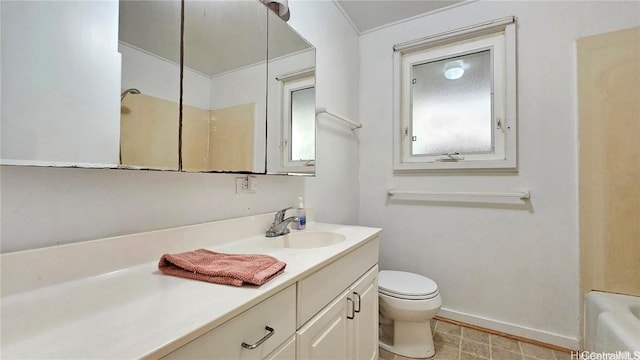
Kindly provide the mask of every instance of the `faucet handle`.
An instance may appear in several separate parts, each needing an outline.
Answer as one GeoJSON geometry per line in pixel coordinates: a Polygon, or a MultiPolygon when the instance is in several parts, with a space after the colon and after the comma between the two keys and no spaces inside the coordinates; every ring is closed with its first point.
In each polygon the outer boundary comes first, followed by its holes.
{"type": "Polygon", "coordinates": [[[276,223],[279,223],[283,221],[286,211],[293,208],[294,207],[287,207],[287,208],[280,210],[276,212],[275,217],[276,223]]]}

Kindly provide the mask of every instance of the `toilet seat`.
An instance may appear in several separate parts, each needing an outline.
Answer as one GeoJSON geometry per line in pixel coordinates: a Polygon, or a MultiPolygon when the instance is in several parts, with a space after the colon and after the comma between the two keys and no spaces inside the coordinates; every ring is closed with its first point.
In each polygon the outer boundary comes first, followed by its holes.
{"type": "Polygon", "coordinates": [[[383,270],[379,272],[378,283],[379,293],[396,298],[408,300],[424,300],[431,299],[439,295],[437,284],[432,280],[426,277],[413,273],[398,271],[383,270]]]}

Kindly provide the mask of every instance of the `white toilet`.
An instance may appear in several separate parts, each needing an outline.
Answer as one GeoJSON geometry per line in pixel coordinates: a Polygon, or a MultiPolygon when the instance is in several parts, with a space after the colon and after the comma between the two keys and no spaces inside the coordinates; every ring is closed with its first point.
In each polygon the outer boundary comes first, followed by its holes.
{"type": "Polygon", "coordinates": [[[383,270],[379,272],[378,283],[379,290],[380,336],[379,344],[381,348],[401,356],[413,358],[425,358],[432,357],[435,353],[430,321],[438,312],[442,304],[436,283],[430,279],[420,275],[408,272],[383,270]]]}

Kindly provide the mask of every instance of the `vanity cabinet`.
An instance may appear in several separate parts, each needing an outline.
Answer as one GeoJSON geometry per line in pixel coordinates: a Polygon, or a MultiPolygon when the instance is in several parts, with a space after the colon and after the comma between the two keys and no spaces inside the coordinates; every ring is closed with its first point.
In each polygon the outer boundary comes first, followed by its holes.
{"type": "Polygon", "coordinates": [[[284,238],[264,238],[264,230],[273,222],[273,213],[247,217],[167,229],[46,248],[0,254],[2,285],[0,308],[2,315],[2,336],[0,340],[2,359],[73,359],[77,358],[168,359],[281,359],[333,358],[368,359],[377,350],[377,271],[380,228],[310,222],[304,233],[309,243],[290,243],[299,247],[287,247],[284,238]],[[284,272],[262,286],[233,287],[159,274],[157,257],[162,253],[178,253],[198,248],[233,254],[262,254],[275,257],[287,264],[284,272]],[[92,259],[91,263],[74,261],[78,257],[92,259]],[[129,254],[114,262],[114,254],[129,254]],[[313,346],[321,346],[323,352],[313,352],[313,346]],[[95,296],[110,293],[118,294],[117,298],[108,296],[95,296]],[[61,269],[60,262],[73,265],[61,269]],[[329,238],[332,246],[320,241],[329,238]],[[243,343],[256,345],[250,350],[243,343]],[[29,271],[25,271],[24,264],[29,264],[29,271]]]}
{"type": "Polygon", "coordinates": [[[307,276],[228,321],[169,354],[162,359],[212,359],[268,359],[272,360],[293,359],[378,359],[378,297],[377,284],[379,239],[375,238],[360,247],[330,263],[320,267],[307,276]],[[254,349],[247,349],[248,345],[255,345],[254,349]]]}

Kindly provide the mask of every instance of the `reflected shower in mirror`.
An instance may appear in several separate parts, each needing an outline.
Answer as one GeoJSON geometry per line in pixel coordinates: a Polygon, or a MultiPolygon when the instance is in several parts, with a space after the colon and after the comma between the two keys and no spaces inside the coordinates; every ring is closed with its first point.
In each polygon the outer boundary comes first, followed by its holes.
{"type": "Polygon", "coordinates": [[[6,1],[2,2],[2,68],[0,164],[8,165],[54,166],[178,170],[181,162],[185,171],[231,171],[261,173],[282,173],[279,154],[282,137],[283,83],[315,67],[315,49],[259,1],[144,1],[115,1],[6,1]],[[180,63],[182,5],[185,9],[184,26],[184,64],[180,63]],[[277,80],[278,76],[293,73],[298,75],[277,80]],[[180,96],[181,80],[183,85],[182,100],[180,96]],[[277,160],[266,167],[272,157],[277,160]],[[180,100],[184,111],[180,115],[180,100]]]}
{"type": "Polygon", "coordinates": [[[121,95],[121,103],[127,95],[130,94],[136,95],[141,93],[138,89],[132,88],[125,90],[121,95]]]}
{"type": "Polygon", "coordinates": [[[184,63],[185,75],[183,80],[182,155],[182,171],[205,172],[246,172],[265,173],[266,125],[266,103],[267,7],[257,1],[200,1],[186,0],[185,5],[184,32],[184,63]]]}
{"type": "Polygon", "coordinates": [[[179,109],[180,93],[180,40],[181,4],[180,0],[164,1],[128,1],[120,1],[119,14],[119,40],[118,49],[122,56],[121,86],[122,90],[120,112],[120,159],[121,167],[128,168],[171,170],[178,170],[179,109]]]}

